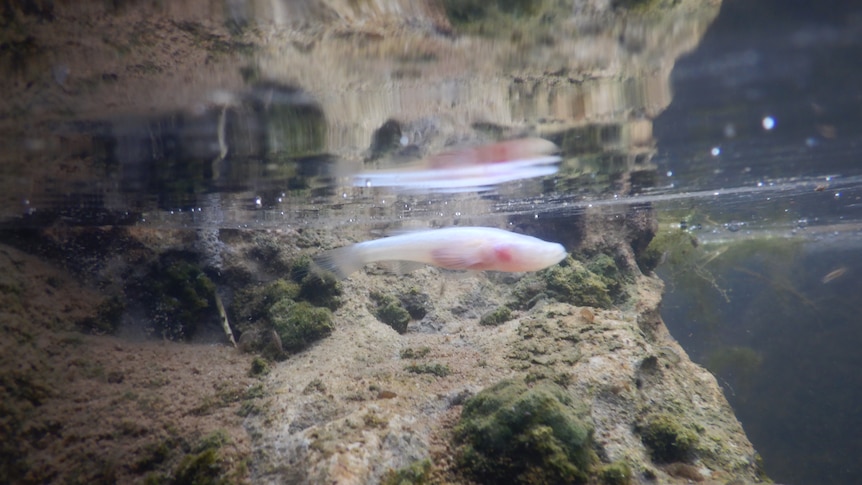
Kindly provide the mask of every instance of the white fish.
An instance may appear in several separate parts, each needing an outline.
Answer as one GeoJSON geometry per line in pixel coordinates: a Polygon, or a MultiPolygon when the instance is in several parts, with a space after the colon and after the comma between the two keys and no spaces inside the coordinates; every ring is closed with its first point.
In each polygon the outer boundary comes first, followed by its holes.
{"type": "Polygon", "coordinates": [[[537,238],[494,228],[482,227],[453,227],[407,233],[375,240],[367,241],[324,252],[315,258],[316,265],[343,278],[370,263],[389,261],[403,261],[428,264],[447,269],[460,270],[485,270],[509,272],[524,272],[540,270],[558,263],[566,257],[567,253],[564,247],[557,243],[547,242],[537,238]]]}

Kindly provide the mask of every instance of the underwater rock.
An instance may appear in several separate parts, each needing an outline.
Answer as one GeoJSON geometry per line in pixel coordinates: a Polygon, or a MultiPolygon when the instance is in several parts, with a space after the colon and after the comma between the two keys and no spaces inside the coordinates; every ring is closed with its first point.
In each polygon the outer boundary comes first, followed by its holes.
{"type": "Polygon", "coordinates": [[[420,320],[425,317],[432,306],[430,297],[426,294],[421,292],[415,288],[410,288],[408,291],[401,293],[398,297],[404,307],[410,315],[411,318],[415,320],[420,320]]]}
{"type": "Polygon", "coordinates": [[[152,316],[152,331],[166,339],[175,340],[188,340],[193,336],[201,322],[215,317],[216,313],[214,301],[215,285],[205,273],[196,265],[182,259],[170,261],[171,258],[163,258],[163,262],[156,265],[150,274],[139,283],[144,286],[143,290],[149,297],[151,305],[149,311],[152,316]]]}
{"type": "Polygon", "coordinates": [[[492,326],[499,325],[508,321],[512,318],[511,310],[504,306],[503,306],[484,314],[479,321],[480,325],[492,326]]]}
{"type": "Polygon", "coordinates": [[[333,320],[331,311],[327,308],[315,307],[304,301],[296,302],[286,299],[282,299],[275,303],[269,310],[269,319],[285,350],[293,352],[301,351],[312,343],[329,335],[333,329],[333,320]]]}
{"type": "Polygon", "coordinates": [[[558,265],[526,278],[519,282],[514,292],[515,300],[514,305],[518,308],[528,307],[535,303],[535,297],[545,294],[557,300],[579,306],[587,306],[599,308],[609,308],[612,303],[611,291],[608,287],[607,279],[594,273],[588,269],[580,262],[570,256],[558,265]]]}
{"type": "Polygon", "coordinates": [[[543,382],[530,387],[518,381],[503,381],[479,393],[465,403],[460,422],[455,428],[456,439],[463,444],[459,453],[459,464],[481,483],[585,483],[597,461],[592,442],[592,429],[585,418],[584,406],[576,404],[563,388],[549,382],[543,382]]]}
{"type": "Polygon", "coordinates": [[[369,296],[375,302],[376,306],[374,313],[377,318],[382,322],[390,326],[400,334],[405,332],[412,316],[399,300],[393,296],[377,292],[372,292],[369,296]]]}
{"type": "Polygon", "coordinates": [[[641,436],[643,443],[649,448],[652,459],[658,463],[665,463],[687,461],[691,458],[698,440],[697,434],[680,423],[678,419],[668,413],[648,416],[642,425],[638,426],[637,430],[641,436]]]}

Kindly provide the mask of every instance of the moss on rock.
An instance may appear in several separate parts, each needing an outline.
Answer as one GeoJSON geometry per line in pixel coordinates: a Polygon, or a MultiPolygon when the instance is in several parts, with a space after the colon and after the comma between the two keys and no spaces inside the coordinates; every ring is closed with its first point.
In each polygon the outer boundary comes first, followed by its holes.
{"type": "Polygon", "coordinates": [[[430,297],[426,294],[421,292],[415,288],[411,288],[410,290],[399,295],[400,302],[410,315],[411,319],[420,320],[426,316],[430,305],[430,297]]]}
{"type": "Polygon", "coordinates": [[[313,305],[323,307],[333,311],[339,308],[342,304],[342,290],[340,282],[330,273],[321,274],[316,272],[311,272],[304,277],[300,282],[300,289],[298,299],[306,301],[313,305]]]}
{"type": "Polygon", "coordinates": [[[411,364],[405,367],[405,370],[412,373],[419,374],[430,374],[439,377],[446,377],[451,374],[451,370],[447,365],[435,363],[433,364],[422,363],[420,364],[411,364]]]}
{"type": "Polygon", "coordinates": [[[660,463],[682,462],[690,460],[698,441],[698,435],[692,430],[686,427],[670,414],[663,413],[648,416],[637,429],[645,446],[649,449],[653,461],[660,463]]]}
{"type": "Polygon", "coordinates": [[[331,334],[334,327],[331,311],[327,308],[315,307],[307,302],[297,302],[287,299],[281,299],[269,308],[269,319],[272,323],[272,327],[278,336],[284,349],[290,351],[300,351],[312,343],[331,334]]]}
{"type": "Polygon", "coordinates": [[[592,428],[583,419],[575,404],[563,388],[546,380],[529,388],[524,382],[505,380],[483,391],[466,402],[460,421],[455,430],[456,438],[461,444],[459,451],[459,466],[481,483],[586,483],[598,459],[593,449],[592,428]]]}
{"type": "Polygon", "coordinates": [[[244,288],[236,293],[230,310],[232,321],[240,331],[245,331],[249,325],[261,319],[266,317],[268,310],[274,303],[284,299],[293,300],[299,295],[299,284],[281,278],[263,286],[255,285],[244,288]]]}
{"type": "Polygon", "coordinates": [[[411,317],[409,312],[405,309],[400,300],[392,296],[375,291],[370,294],[370,298],[375,302],[376,306],[374,310],[374,314],[378,320],[390,326],[400,334],[403,334],[406,330],[411,317]]]}
{"type": "Polygon", "coordinates": [[[642,272],[648,273],[656,268],[662,261],[666,261],[672,265],[683,265],[687,262],[699,256],[697,239],[687,231],[676,229],[661,232],[654,237],[645,250],[638,255],[637,262],[642,272]]]}
{"type": "Polygon", "coordinates": [[[77,325],[84,331],[99,335],[114,333],[122,320],[122,316],[126,309],[126,304],[122,298],[116,295],[107,298],[99,304],[95,315],[84,319],[77,325]]]}
{"type": "Polygon", "coordinates": [[[197,265],[184,260],[177,260],[173,262],[158,264],[144,281],[149,285],[146,290],[152,300],[153,330],[163,337],[172,340],[185,340],[192,336],[200,323],[206,319],[207,314],[216,315],[214,308],[215,285],[197,265]]]}
{"type": "Polygon", "coordinates": [[[423,485],[431,481],[432,462],[428,459],[416,461],[405,467],[398,470],[389,470],[381,479],[381,485],[423,485]]]}
{"type": "Polygon", "coordinates": [[[295,299],[307,301],[313,305],[327,308],[334,311],[340,307],[342,303],[341,297],[343,293],[341,283],[331,274],[314,270],[312,258],[306,255],[302,255],[293,261],[290,271],[290,278],[299,285],[299,292],[295,299]]]}
{"type": "Polygon", "coordinates": [[[506,306],[517,309],[529,309],[542,298],[552,298],[564,303],[580,306],[586,306],[600,308],[608,308],[625,297],[624,289],[628,276],[610,255],[599,253],[586,259],[585,264],[570,255],[558,265],[522,278],[515,286],[512,293],[513,300],[506,306]]]}
{"type": "Polygon", "coordinates": [[[589,270],[580,262],[569,256],[561,264],[548,269],[542,273],[549,294],[559,301],[578,306],[587,306],[601,308],[608,308],[613,304],[610,290],[605,279],[589,270]]]}
{"type": "Polygon", "coordinates": [[[546,0],[500,0],[492,1],[470,0],[444,0],[443,5],[446,13],[452,25],[462,31],[491,36],[500,36],[526,22],[531,27],[544,16],[553,14],[551,3],[546,0]]]}
{"type": "Polygon", "coordinates": [[[252,361],[251,366],[249,372],[249,376],[255,377],[267,375],[270,371],[270,367],[268,362],[264,359],[259,357],[255,357],[252,361]]]}
{"type": "Polygon", "coordinates": [[[602,484],[607,485],[630,485],[633,479],[633,475],[631,469],[627,463],[620,461],[601,466],[598,475],[602,484]]]}
{"type": "Polygon", "coordinates": [[[504,306],[483,314],[479,321],[480,324],[486,326],[495,326],[504,323],[512,318],[512,314],[510,309],[504,306]]]}
{"type": "Polygon", "coordinates": [[[622,295],[624,285],[626,282],[626,276],[617,263],[614,258],[604,253],[599,253],[587,260],[586,267],[587,269],[598,276],[605,284],[613,300],[617,300],[622,295]]]}
{"type": "Polygon", "coordinates": [[[302,285],[290,280],[278,279],[262,287],[258,285],[251,286],[238,291],[231,307],[232,322],[242,334],[240,341],[245,349],[261,352],[269,358],[280,360],[285,358],[284,350],[296,352],[303,349],[313,342],[329,335],[334,329],[332,311],[326,306],[314,306],[310,301],[296,301],[302,298],[302,285]]]}

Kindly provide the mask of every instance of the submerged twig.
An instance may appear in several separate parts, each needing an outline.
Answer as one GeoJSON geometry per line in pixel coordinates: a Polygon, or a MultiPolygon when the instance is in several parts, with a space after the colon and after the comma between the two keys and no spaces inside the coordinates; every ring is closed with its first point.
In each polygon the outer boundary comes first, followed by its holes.
{"type": "Polygon", "coordinates": [[[226,313],[223,303],[218,293],[214,291],[214,297],[216,305],[224,331],[231,344],[236,348],[237,346],[236,342],[229,324],[229,320],[226,313]]]}

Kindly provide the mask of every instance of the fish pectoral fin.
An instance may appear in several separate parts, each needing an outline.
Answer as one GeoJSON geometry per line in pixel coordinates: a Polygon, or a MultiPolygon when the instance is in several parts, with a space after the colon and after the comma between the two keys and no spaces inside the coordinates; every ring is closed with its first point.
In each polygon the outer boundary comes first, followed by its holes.
{"type": "Polygon", "coordinates": [[[440,248],[432,251],[431,255],[435,265],[448,269],[460,270],[475,269],[482,263],[481,259],[464,251],[457,248],[440,248]]]}

